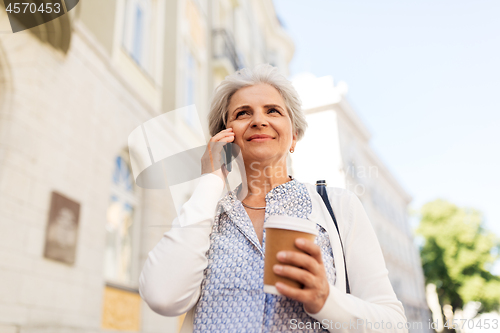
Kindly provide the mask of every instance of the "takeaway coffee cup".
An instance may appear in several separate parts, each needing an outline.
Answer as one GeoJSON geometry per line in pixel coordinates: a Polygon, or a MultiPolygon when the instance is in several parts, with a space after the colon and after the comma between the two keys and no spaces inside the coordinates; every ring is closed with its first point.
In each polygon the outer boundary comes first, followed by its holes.
{"type": "Polygon", "coordinates": [[[276,256],[279,251],[287,251],[304,252],[295,246],[295,239],[300,238],[305,238],[313,241],[318,234],[315,223],[309,220],[300,218],[280,215],[281,216],[270,216],[264,225],[266,234],[265,247],[264,278],[264,292],[273,294],[280,295],[275,286],[276,282],[281,282],[293,287],[302,288],[302,284],[297,281],[281,276],[275,274],[273,270],[274,264],[281,264],[278,260],[276,256]]]}

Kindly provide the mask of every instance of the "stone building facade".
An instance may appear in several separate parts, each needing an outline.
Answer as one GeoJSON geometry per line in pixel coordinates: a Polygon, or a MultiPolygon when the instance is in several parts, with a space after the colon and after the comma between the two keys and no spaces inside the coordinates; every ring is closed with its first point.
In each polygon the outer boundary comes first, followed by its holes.
{"type": "MultiPolygon", "coordinates": [[[[11,33],[6,11],[0,3],[0,332],[104,332],[108,331],[177,332],[182,318],[162,317],[152,312],[138,296],[138,276],[149,251],[159,240],[175,216],[169,191],[164,190],[145,190],[136,186],[131,175],[126,138],[134,128],[163,113],[194,103],[204,122],[212,90],[225,76],[242,67],[267,61],[283,69],[285,75],[294,50],[292,42],[278,22],[271,0],[84,0],[74,10],[50,23],[16,34],[11,33]],[[75,255],[60,256],[66,249],[75,255]]],[[[186,132],[190,141],[203,138],[202,133],[190,133],[190,118],[183,118],[169,124],[165,130],[179,138],[178,145],[185,145],[186,132]]]]}

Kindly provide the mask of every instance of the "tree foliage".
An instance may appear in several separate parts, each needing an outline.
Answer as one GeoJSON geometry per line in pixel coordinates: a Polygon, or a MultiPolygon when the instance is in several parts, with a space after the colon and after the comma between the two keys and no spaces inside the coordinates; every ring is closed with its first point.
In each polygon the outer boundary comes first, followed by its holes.
{"type": "Polygon", "coordinates": [[[498,239],[492,232],[485,230],[482,226],[482,214],[476,210],[462,208],[443,200],[435,200],[424,205],[421,210],[421,220],[416,232],[424,238],[425,242],[420,251],[426,283],[432,283],[436,285],[441,304],[451,304],[454,309],[462,308],[464,304],[470,301],[480,301],[482,305],[481,312],[486,312],[498,309],[500,305],[500,277],[491,274],[488,270],[499,257],[500,244],[498,239]]]}

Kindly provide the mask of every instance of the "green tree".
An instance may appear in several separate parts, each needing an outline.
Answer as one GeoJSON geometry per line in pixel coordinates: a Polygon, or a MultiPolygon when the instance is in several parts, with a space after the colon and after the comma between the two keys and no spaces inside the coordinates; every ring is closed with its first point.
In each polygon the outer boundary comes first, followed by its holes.
{"type": "Polygon", "coordinates": [[[425,242],[420,251],[426,283],[435,283],[441,305],[450,304],[454,310],[462,308],[464,304],[470,301],[479,301],[482,305],[480,312],[486,312],[498,309],[500,305],[500,277],[493,275],[488,269],[500,258],[499,254],[500,244],[498,239],[492,232],[485,230],[482,226],[482,215],[478,210],[461,208],[449,202],[439,199],[424,205],[421,210],[421,220],[416,232],[424,238],[425,242]]]}

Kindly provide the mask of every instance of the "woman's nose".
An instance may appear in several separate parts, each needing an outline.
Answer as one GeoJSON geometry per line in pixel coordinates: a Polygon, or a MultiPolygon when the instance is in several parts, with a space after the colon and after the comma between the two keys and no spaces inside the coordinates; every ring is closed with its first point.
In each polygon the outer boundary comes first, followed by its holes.
{"type": "Polygon", "coordinates": [[[259,112],[254,112],[253,117],[252,115],[251,127],[257,127],[264,126],[268,126],[268,122],[265,116],[259,112]]]}

